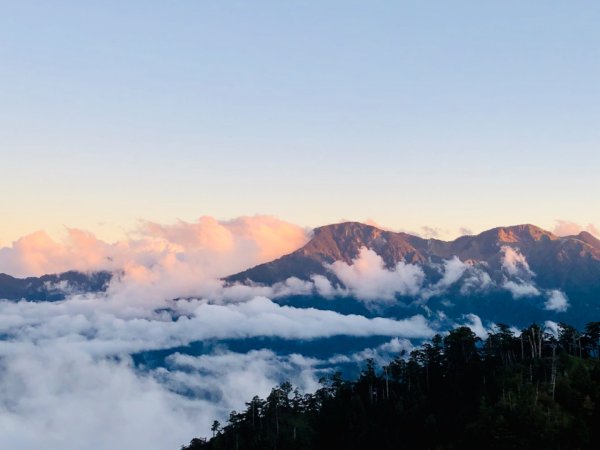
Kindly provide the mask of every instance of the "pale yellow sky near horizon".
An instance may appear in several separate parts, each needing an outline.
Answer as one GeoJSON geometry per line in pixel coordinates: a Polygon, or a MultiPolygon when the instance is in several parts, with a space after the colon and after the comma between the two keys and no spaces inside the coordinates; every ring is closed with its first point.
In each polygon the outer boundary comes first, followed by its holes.
{"type": "MultiPolygon", "coordinates": [[[[274,216],[280,219],[308,229],[328,224],[349,221],[358,221],[394,231],[402,231],[420,235],[426,237],[433,237],[445,240],[451,240],[470,231],[474,234],[499,226],[506,226],[530,223],[552,232],[559,232],[559,234],[575,234],[578,229],[590,231],[600,237],[595,224],[588,221],[577,222],[563,219],[549,220],[543,223],[525,220],[509,222],[481,222],[475,225],[467,223],[458,223],[452,226],[439,226],[433,223],[420,223],[416,221],[410,221],[393,223],[381,221],[376,218],[370,217],[359,218],[347,216],[319,223],[304,223],[291,221],[284,217],[274,216]]],[[[181,220],[188,223],[195,223],[200,216],[186,218],[179,217],[171,220],[140,218],[121,223],[113,222],[92,222],[82,221],[72,224],[61,222],[48,222],[40,226],[20,224],[11,228],[10,220],[4,223],[0,231],[0,247],[10,247],[12,243],[20,238],[38,231],[43,231],[49,234],[55,240],[60,241],[66,234],[66,230],[70,228],[85,230],[92,233],[99,239],[111,243],[133,237],[141,224],[147,221],[168,225],[173,224],[181,220]]],[[[215,217],[219,220],[232,220],[238,217],[215,217]]]]}

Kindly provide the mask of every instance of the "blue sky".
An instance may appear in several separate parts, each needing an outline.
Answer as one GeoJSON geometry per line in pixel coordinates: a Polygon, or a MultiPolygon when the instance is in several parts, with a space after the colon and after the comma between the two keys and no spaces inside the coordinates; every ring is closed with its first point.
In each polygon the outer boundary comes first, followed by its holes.
{"type": "Polygon", "coordinates": [[[600,3],[585,1],[400,1],[396,2],[332,1],[137,1],[117,2],[22,1],[3,2],[0,20],[0,186],[2,190],[0,244],[37,229],[60,230],[63,225],[85,228],[112,239],[140,218],[166,222],[208,214],[221,218],[258,213],[275,215],[309,227],[345,219],[373,219],[392,228],[415,229],[427,225],[455,232],[461,225],[477,231],[494,225],[531,222],[550,228],[556,218],[600,224],[598,208],[600,153],[600,3]]]}

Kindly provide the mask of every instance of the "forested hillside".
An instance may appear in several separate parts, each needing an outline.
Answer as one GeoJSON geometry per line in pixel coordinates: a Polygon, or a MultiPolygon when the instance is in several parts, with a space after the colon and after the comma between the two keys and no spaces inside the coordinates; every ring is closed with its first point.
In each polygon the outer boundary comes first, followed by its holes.
{"type": "Polygon", "coordinates": [[[507,326],[501,325],[484,340],[479,340],[468,327],[457,328],[444,337],[439,335],[409,355],[401,354],[387,366],[379,368],[370,359],[355,381],[344,380],[338,372],[322,380],[322,387],[313,394],[302,394],[287,382],[275,388],[265,400],[254,396],[243,412],[232,412],[226,426],[214,422],[212,438],[194,438],[184,450],[333,449],[583,449],[600,448],[600,322],[592,322],[582,332],[562,323],[556,336],[546,332],[538,325],[533,325],[516,335],[507,326]]]}

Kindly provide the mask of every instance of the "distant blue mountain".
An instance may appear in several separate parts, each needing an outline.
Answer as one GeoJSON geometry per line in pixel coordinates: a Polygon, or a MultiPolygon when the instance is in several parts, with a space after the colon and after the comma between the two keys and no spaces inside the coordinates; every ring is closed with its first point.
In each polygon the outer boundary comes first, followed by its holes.
{"type": "Polygon", "coordinates": [[[69,271],[58,274],[46,275],[39,277],[16,278],[6,274],[0,274],[0,299],[19,300],[23,299],[31,301],[55,301],[64,299],[67,295],[75,293],[97,292],[104,291],[112,278],[112,273],[105,271],[87,273],[75,271],[69,271]]]}

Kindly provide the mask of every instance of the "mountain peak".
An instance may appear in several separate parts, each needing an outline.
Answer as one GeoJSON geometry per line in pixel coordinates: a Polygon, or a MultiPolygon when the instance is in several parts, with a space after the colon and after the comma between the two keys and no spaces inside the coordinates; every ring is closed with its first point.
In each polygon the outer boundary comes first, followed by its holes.
{"type": "Polygon", "coordinates": [[[313,239],[295,253],[304,257],[321,261],[327,263],[332,263],[336,261],[343,261],[349,264],[359,255],[361,248],[365,247],[373,250],[381,256],[386,264],[391,267],[397,263],[399,259],[407,258],[412,261],[417,252],[407,239],[408,235],[383,230],[376,227],[358,222],[344,222],[341,223],[323,226],[315,229],[313,239]]]}
{"type": "Polygon", "coordinates": [[[578,235],[574,236],[576,238],[597,249],[600,249],[600,240],[598,239],[590,233],[586,231],[581,231],[578,235]]]}
{"type": "Polygon", "coordinates": [[[346,240],[350,239],[359,240],[366,240],[381,235],[384,231],[376,227],[358,222],[342,222],[323,226],[313,229],[313,240],[324,240],[329,238],[346,240]]]}
{"type": "Polygon", "coordinates": [[[321,232],[326,231],[348,229],[375,229],[380,230],[377,227],[367,224],[361,222],[353,221],[346,221],[342,222],[324,225],[316,228],[313,230],[315,235],[321,232]]]}
{"type": "Polygon", "coordinates": [[[325,265],[338,261],[342,261],[350,265],[359,255],[361,249],[365,247],[374,251],[381,257],[388,268],[392,268],[400,261],[405,261],[411,263],[420,263],[426,260],[421,248],[426,247],[426,240],[403,233],[397,233],[380,229],[376,227],[358,222],[345,222],[323,226],[314,229],[312,239],[303,247],[292,253],[269,263],[263,264],[229,277],[225,280],[232,282],[240,282],[251,281],[268,284],[285,280],[292,276],[302,279],[310,279],[311,275],[331,276],[325,265]]]}
{"type": "Polygon", "coordinates": [[[519,225],[493,228],[480,234],[480,236],[492,236],[502,243],[522,243],[546,240],[555,240],[559,239],[557,236],[550,232],[531,224],[523,224],[519,225]]]}

